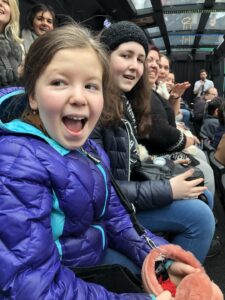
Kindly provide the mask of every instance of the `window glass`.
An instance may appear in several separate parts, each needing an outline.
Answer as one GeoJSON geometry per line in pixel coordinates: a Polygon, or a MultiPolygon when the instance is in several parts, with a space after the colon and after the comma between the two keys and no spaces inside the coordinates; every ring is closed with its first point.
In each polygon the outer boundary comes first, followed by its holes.
{"type": "Polygon", "coordinates": [[[225,12],[212,12],[211,14],[210,12],[209,18],[206,25],[205,29],[209,30],[210,29],[220,30],[225,27],[225,12]]]}
{"type": "Polygon", "coordinates": [[[152,39],[151,39],[153,43],[156,47],[160,49],[164,49],[165,47],[165,46],[163,38],[154,38],[152,39]]]}
{"type": "Polygon", "coordinates": [[[219,46],[223,41],[223,34],[203,34],[202,36],[201,34],[200,46],[207,45],[219,46]]]}
{"type": "Polygon", "coordinates": [[[165,14],[164,17],[166,26],[168,31],[187,30],[196,30],[199,24],[199,22],[201,14],[199,13],[180,13],[178,14],[165,14]]]}
{"type": "Polygon", "coordinates": [[[161,34],[160,31],[159,27],[150,27],[152,28],[147,28],[147,32],[149,33],[150,37],[157,36],[161,34]]]}
{"type": "Polygon", "coordinates": [[[169,35],[170,44],[174,46],[191,46],[193,44],[195,37],[195,35],[185,35],[179,34],[177,35],[169,35]]]}
{"type": "Polygon", "coordinates": [[[137,9],[151,8],[152,6],[150,0],[131,0],[131,1],[136,9],[139,10],[137,9]]]}
{"type": "Polygon", "coordinates": [[[162,5],[165,6],[181,5],[187,5],[192,4],[203,3],[206,1],[202,0],[188,0],[190,1],[184,0],[161,0],[162,5]]]}

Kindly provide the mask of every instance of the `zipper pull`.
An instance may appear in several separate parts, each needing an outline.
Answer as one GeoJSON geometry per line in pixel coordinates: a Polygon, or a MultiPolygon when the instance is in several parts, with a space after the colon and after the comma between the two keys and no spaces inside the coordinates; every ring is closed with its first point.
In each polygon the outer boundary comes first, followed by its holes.
{"type": "Polygon", "coordinates": [[[97,164],[99,164],[101,161],[93,156],[89,153],[82,147],[80,147],[81,151],[89,158],[94,162],[97,164]]]}
{"type": "Polygon", "coordinates": [[[146,235],[148,234],[144,234],[144,238],[151,249],[156,248],[158,248],[154,242],[146,235]]]}

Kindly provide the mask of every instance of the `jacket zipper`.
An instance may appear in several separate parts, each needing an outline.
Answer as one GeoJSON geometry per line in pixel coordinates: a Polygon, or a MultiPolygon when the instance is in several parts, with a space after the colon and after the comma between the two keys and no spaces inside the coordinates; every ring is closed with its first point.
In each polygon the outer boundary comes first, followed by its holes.
{"type": "Polygon", "coordinates": [[[128,126],[126,122],[122,119],[123,122],[125,126],[127,132],[128,140],[128,181],[130,181],[130,136],[129,131],[127,127],[128,126]]]}

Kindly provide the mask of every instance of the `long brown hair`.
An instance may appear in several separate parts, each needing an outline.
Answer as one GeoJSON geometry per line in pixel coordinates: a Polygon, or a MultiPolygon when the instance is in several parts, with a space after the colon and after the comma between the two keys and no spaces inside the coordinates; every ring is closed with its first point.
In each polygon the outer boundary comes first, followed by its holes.
{"type": "MultiPolygon", "coordinates": [[[[151,123],[150,110],[150,105],[151,89],[148,82],[147,71],[145,64],[144,65],[144,70],[143,74],[138,82],[131,91],[125,94],[129,100],[131,105],[137,122],[138,138],[148,138],[150,130],[151,123]]],[[[123,104],[121,98],[121,93],[112,81],[111,83],[110,89],[111,97],[111,101],[106,101],[100,121],[104,126],[115,126],[121,124],[122,120],[121,120],[124,116],[123,108],[123,104]]],[[[109,59],[111,53],[109,51],[109,59]]]]}

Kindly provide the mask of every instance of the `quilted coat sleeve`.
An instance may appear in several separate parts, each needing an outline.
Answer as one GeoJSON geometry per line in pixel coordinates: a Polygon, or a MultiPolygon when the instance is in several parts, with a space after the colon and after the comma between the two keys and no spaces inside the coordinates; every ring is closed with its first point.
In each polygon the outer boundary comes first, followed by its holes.
{"type": "Polygon", "coordinates": [[[145,210],[162,207],[171,204],[173,201],[172,192],[170,184],[168,180],[158,180],[152,181],[149,180],[145,181],[140,181],[142,182],[134,181],[117,181],[121,189],[126,196],[129,200],[129,201],[133,203],[137,211],[145,210]]]}
{"type": "Polygon", "coordinates": [[[45,169],[35,156],[35,151],[26,139],[15,137],[1,137],[0,141],[1,145],[0,150],[0,260],[0,299],[10,299],[25,300],[43,299],[48,300],[57,299],[75,300],[118,299],[152,299],[148,294],[124,294],[118,295],[107,291],[102,287],[98,285],[87,283],[76,277],[72,271],[62,265],[53,239],[50,222],[50,216],[52,199],[48,175],[45,169]]]}
{"type": "MultiPolygon", "coordinates": [[[[129,201],[133,203],[138,211],[161,207],[167,205],[171,204],[173,202],[171,186],[168,180],[140,181],[130,181],[124,180],[125,174],[122,179],[121,173],[125,173],[126,163],[124,160],[122,163],[123,171],[117,172],[117,168],[122,166],[120,164],[122,157],[121,153],[117,151],[116,142],[116,137],[111,134],[99,125],[92,133],[91,138],[98,144],[102,146],[109,156],[110,162],[111,171],[121,188],[124,193],[127,197],[129,201]]],[[[128,165],[130,161],[127,159],[128,165]]]]}

